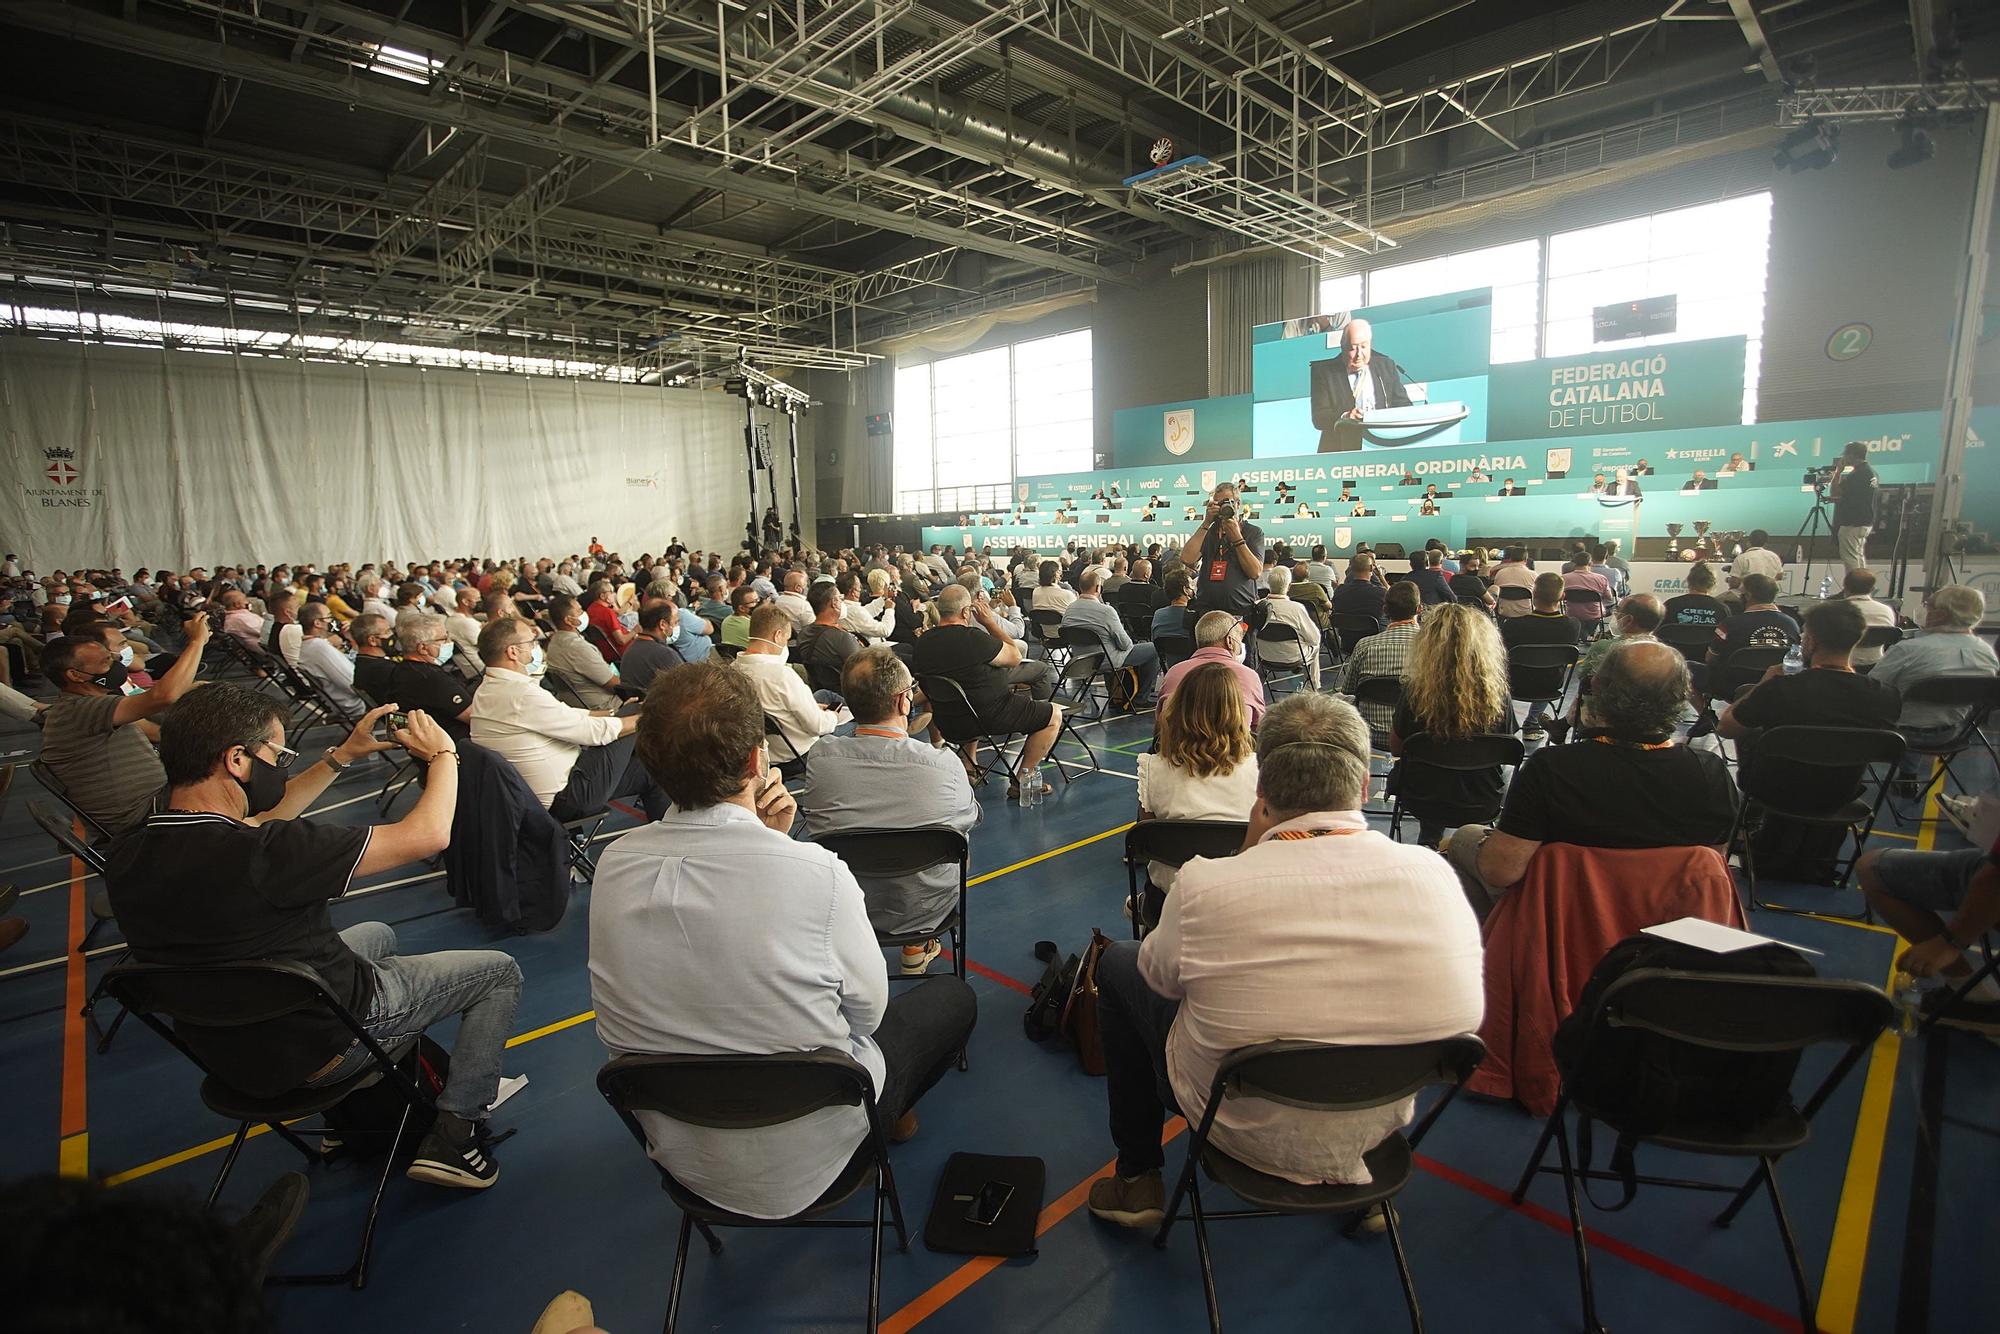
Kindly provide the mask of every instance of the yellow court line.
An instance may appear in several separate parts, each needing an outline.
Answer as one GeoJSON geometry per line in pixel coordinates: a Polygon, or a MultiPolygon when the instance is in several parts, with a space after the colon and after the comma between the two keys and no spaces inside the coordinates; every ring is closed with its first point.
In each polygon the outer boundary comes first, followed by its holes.
{"type": "Polygon", "coordinates": [[[88,1177],[88,1132],[79,1132],[61,1139],[59,1146],[59,1176],[81,1179],[88,1177]]]}
{"type": "MultiPolygon", "coordinates": [[[[1870,1056],[1817,1306],[1818,1323],[1824,1334],[1853,1334],[1856,1321],[1903,1037],[1893,1029],[1880,1035],[1870,1056]]],[[[1888,985],[1893,985],[1894,963],[1892,958],[1888,985]]]]}
{"type": "MultiPolygon", "coordinates": [[[[179,1165],[227,1147],[233,1138],[232,1133],[106,1177],[106,1186],[117,1186],[179,1165]]],[[[1123,833],[1133,826],[1127,823],[991,872],[969,881],[969,885],[982,884],[1024,868],[1123,833]]],[[[593,1009],[511,1037],[505,1045],[511,1049],[592,1021],[597,1017],[593,1009]]],[[[68,1154],[79,1151],[87,1137],[80,1134],[63,1141],[64,1163],[70,1162],[68,1154]],[[79,1149],[71,1150],[71,1140],[77,1141],[79,1149]]],[[[268,1132],[268,1126],[256,1125],[250,1129],[248,1139],[268,1132]]]]}
{"type": "Polygon", "coordinates": [[[1919,836],[1899,832],[1877,829],[1870,831],[1870,837],[1879,837],[1915,843],[1919,841],[1919,836]]]}

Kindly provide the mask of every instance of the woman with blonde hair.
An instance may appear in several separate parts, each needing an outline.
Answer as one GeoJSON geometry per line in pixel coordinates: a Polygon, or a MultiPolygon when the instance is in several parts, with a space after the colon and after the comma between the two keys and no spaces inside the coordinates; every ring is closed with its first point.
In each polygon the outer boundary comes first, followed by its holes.
{"type": "MultiPolygon", "coordinates": [[[[1138,767],[1138,819],[1205,820],[1247,822],[1256,799],[1258,768],[1249,728],[1249,717],[1235,673],[1222,663],[1206,663],[1186,675],[1157,714],[1158,753],[1140,757],[1138,767]]],[[[1145,910],[1146,921],[1157,921],[1159,909],[1177,876],[1177,868],[1160,863],[1149,863],[1145,910]]]]}
{"type": "MultiPolygon", "coordinates": [[[[1508,685],[1506,652],[1494,620],[1479,607],[1454,603],[1433,607],[1412,640],[1403,679],[1403,696],[1390,729],[1389,750],[1400,757],[1409,738],[1421,734],[1441,741],[1458,741],[1480,735],[1512,733],[1513,707],[1508,685]]],[[[1455,805],[1478,806],[1489,804],[1497,811],[1505,788],[1501,765],[1461,774],[1434,788],[1433,796],[1455,805]]],[[[1420,816],[1420,842],[1435,848],[1445,832],[1443,824],[1420,816]]],[[[1387,792],[1397,792],[1401,765],[1390,773],[1387,792]]]]}

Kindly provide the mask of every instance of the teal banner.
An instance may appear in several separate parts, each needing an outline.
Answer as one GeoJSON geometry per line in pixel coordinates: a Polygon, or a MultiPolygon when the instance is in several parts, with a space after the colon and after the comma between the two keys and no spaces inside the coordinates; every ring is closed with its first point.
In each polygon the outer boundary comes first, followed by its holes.
{"type": "MultiPolygon", "coordinates": [[[[1201,511],[1174,510],[1123,512],[1100,524],[1093,515],[1074,525],[1049,522],[1051,516],[1009,516],[1000,522],[952,527],[924,527],[921,538],[926,548],[940,543],[971,552],[983,548],[1000,555],[1021,546],[1040,553],[1055,553],[1069,546],[1097,548],[1110,544],[1173,547],[1185,542],[1199,527],[1201,511]]],[[[1252,521],[1263,531],[1267,546],[1282,541],[1302,556],[1316,544],[1344,557],[1362,543],[1378,548],[1385,543],[1401,544],[1405,550],[1419,549],[1433,537],[1458,550],[1466,544],[1467,522],[1463,516],[1421,516],[1383,511],[1372,517],[1325,516],[1315,519],[1276,517],[1254,510],[1252,521]]]]}
{"type": "Polygon", "coordinates": [[[1113,414],[1113,459],[1120,468],[1171,465],[1183,460],[1211,460],[1244,457],[1253,452],[1253,407],[1251,395],[1239,395],[1116,410],[1113,414]]]}
{"type": "Polygon", "coordinates": [[[1747,339],[1741,335],[1626,350],[1496,365],[1490,372],[1488,394],[1488,438],[1499,441],[1534,440],[1615,432],[1655,431],[1741,424],[1747,339]]]}

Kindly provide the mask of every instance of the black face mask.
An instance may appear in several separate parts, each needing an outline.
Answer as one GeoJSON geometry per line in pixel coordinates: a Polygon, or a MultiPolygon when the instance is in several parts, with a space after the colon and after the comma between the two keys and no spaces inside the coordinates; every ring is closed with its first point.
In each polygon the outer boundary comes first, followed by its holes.
{"type": "Polygon", "coordinates": [[[287,785],[284,770],[256,755],[250,753],[251,775],[248,781],[237,780],[244,790],[246,799],[246,818],[255,816],[272,809],[284,799],[287,785]]]}
{"type": "Polygon", "coordinates": [[[114,658],[105,672],[99,675],[88,678],[94,685],[111,692],[119,694],[128,677],[128,669],[121,660],[114,658]]]}

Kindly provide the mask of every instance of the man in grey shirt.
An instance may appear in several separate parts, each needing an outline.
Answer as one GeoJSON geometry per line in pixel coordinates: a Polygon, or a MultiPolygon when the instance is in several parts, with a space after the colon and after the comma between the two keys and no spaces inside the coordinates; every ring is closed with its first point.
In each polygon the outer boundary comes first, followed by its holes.
{"type": "Polygon", "coordinates": [[[1160,662],[1157,649],[1151,643],[1134,643],[1126,631],[1116,611],[1103,602],[1100,590],[1105,568],[1093,565],[1079,575],[1077,598],[1063,611],[1063,627],[1081,626],[1091,631],[1104,647],[1112,667],[1134,669],[1139,677],[1139,691],[1133,703],[1134,708],[1149,706],[1160,674],[1160,662]]]}
{"type": "MultiPolygon", "coordinates": [[[[944,826],[967,834],[980,820],[980,810],[962,765],[950,753],[909,737],[908,718],[916,687],[910,671],[892,650],[881,646],[860,650],[845,663],[840,690],[857,723],[852,735],[826,735],[808,752],[799,801],[808,836],[814,838],[863,830],[889,830],[944,826]]],[[[954,867],[938,867],[899,879],[860,879],[870,921],[878,934],[895,935],[935,929],[957,906],[958,873],[954,867]]],[[[902,948],[903,973],[923,974],[942,949],[936,939],[902,948]]]]}
{"type": "MultiPolygon", "coordinates": [[[[1993,675],[2000,666],[1992,647],[1973,632],[1985,616],[1985,599],[1978,590],[1966,585],[1949,585],[1934,589],[1925,598],[1926,627],[1887,650],[1871,674],[1871,679],[1890,686],[1906,697],[1914,684],[1944,676],[1993,675]]],[[[1964,723],[1968,707],[1906,701],[1899,716],[1898,728],[1913,744],[1936,745],[1951,737],[1964,723]]],[[[1915,784],[1930,772],[1931,756],[1912,753],[1902,757],[1901,779],[1915,784]]]]}

